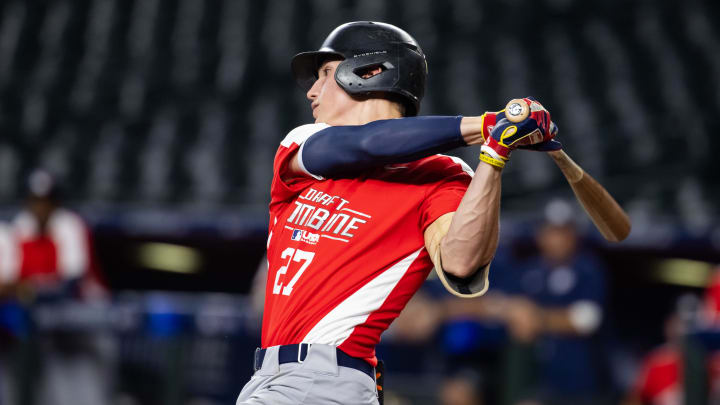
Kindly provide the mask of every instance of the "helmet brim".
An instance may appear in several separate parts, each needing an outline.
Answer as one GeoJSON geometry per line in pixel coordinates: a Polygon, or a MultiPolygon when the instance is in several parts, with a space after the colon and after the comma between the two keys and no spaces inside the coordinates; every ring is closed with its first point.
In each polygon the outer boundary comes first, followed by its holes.
{"type": "Polygon", "coordinates": [[[303,52],[296,55],[292,58],[291,67],[294,77],[297,83],[304,91],[308,91],[317,79],[317,74],[318,70],[324,61],[328,59],[344,59],[344,57],[341,53],[329,51],[313,51],[309,52],[303,52]]]}

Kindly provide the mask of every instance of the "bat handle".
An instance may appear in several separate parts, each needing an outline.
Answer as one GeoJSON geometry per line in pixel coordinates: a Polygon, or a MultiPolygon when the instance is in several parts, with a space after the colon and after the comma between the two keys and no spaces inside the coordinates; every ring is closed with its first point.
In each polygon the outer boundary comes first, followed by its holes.
{"type": "Polygon", "coordinates": [[[583,178],[584,174],[584,170],[576,163],[562,150],[558,150],[548,152],[548,153],[556,163],[570,184],[579,182],[583,178]]]}
{"type": "Polygon", "coordinates": [[[505,110],[505,117],[510,121],[514,123],[518,123],[524,120],[528,117],[530,113],[530,109],[528,104],[525,100],[521,99],[511,99],[507,104],[505,110]]]}

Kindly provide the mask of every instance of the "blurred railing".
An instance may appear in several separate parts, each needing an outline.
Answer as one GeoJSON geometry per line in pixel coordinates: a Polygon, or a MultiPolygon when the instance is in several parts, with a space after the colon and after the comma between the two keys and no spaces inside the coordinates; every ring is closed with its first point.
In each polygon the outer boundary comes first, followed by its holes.
{"type": "MultiPolygon", "coordinates": [[[[81,303],[74,301],[47,302],[25,307],[17,303],[5,302],[0,309],[3,343],[0,355],[4,384],[12,392],[3,394],[9,405],[34,405],[43,402],[49,390],[55,395],[64,390],[73,403],[160,405],[232,403],[245,382],[251,377],[254,348],[259,344],[259,314],[253,310],[247,297],[227,294],[185,294],[161,292],[124,292],[111,302],[81,303]]],[[[378,355],[388,361],[388,394],[394,398],[402,398],[412,404],[436,404],[446,362],[453,360],[433,342],[420,344],[398,340],[389,334],[378,347],[378,355]]],[[[538,371],[534,367],[534,347],[526,344],[507,344],[495,349],[495,360],[477,366],[490,371],[499,385],[491,390],[498,404],[512,405],[535,385],[538,371]]],[[[687,335],[684,348],[686,405],[700,405],[708,402],[707,354],[720,348],[720,331],[698,330],[687,335]]],[[[611,404],[616,398],[608,386],[608,395],[597,402],[611,404]]],[[[56,398],[55,404],[67,403],[56,398]]]]}

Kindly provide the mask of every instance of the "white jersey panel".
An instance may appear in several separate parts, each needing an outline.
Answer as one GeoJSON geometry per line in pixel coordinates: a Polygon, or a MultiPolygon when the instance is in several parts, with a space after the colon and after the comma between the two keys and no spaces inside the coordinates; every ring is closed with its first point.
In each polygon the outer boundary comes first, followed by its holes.
{"type": "Polygon", "coordinates": [[[302,343],[313,343],[339,346],[351,335],[356,326],[363,324],[371,313],[379,309],[418,256],[423,248],[421,248],[398,262],[383,272],[354,293],[332,310],[313,327],[303,339],[302,343]]]}
{"type": "Polygon", "coordinates": [[[19,267],[17,243],[15,242],[12,228],[6,224],[0,223],[0,284],[7,283],[11,283],[17,280],[20,268],[19,267]]]}
{"type": "Polygon", "coordinates": [[[50,234],[57,247],[58,272],[65,278],[74,278],[82,276],[87,270],[89,263],[89,250],[86,230],[83,222],[78,216],[71,212],[59,208],[53,215],[49,222],[50,234]]]}
{"type": "Polygon", "coordinates": [[[438,155],[443,156],[445,156],[449,158],[455,163],[461,166],[462,170],[466,173],[472,177],[474,176],[474,172],[472,168],[463,160],[459,157],[441,154],[438,155]]]}

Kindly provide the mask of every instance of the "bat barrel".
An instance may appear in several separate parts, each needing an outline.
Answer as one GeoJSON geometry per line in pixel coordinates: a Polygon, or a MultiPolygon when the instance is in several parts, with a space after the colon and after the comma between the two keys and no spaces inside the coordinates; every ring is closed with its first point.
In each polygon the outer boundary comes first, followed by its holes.
{"type": "Polygon", "coordinates": [[[560,169],[570,185],[577,199],[605,239],[612,242],[619,242],[623,240],[630,234],[631,224],[629,217],[607,190],[568,156],[563,150],[548,152],[560,169]]]}

